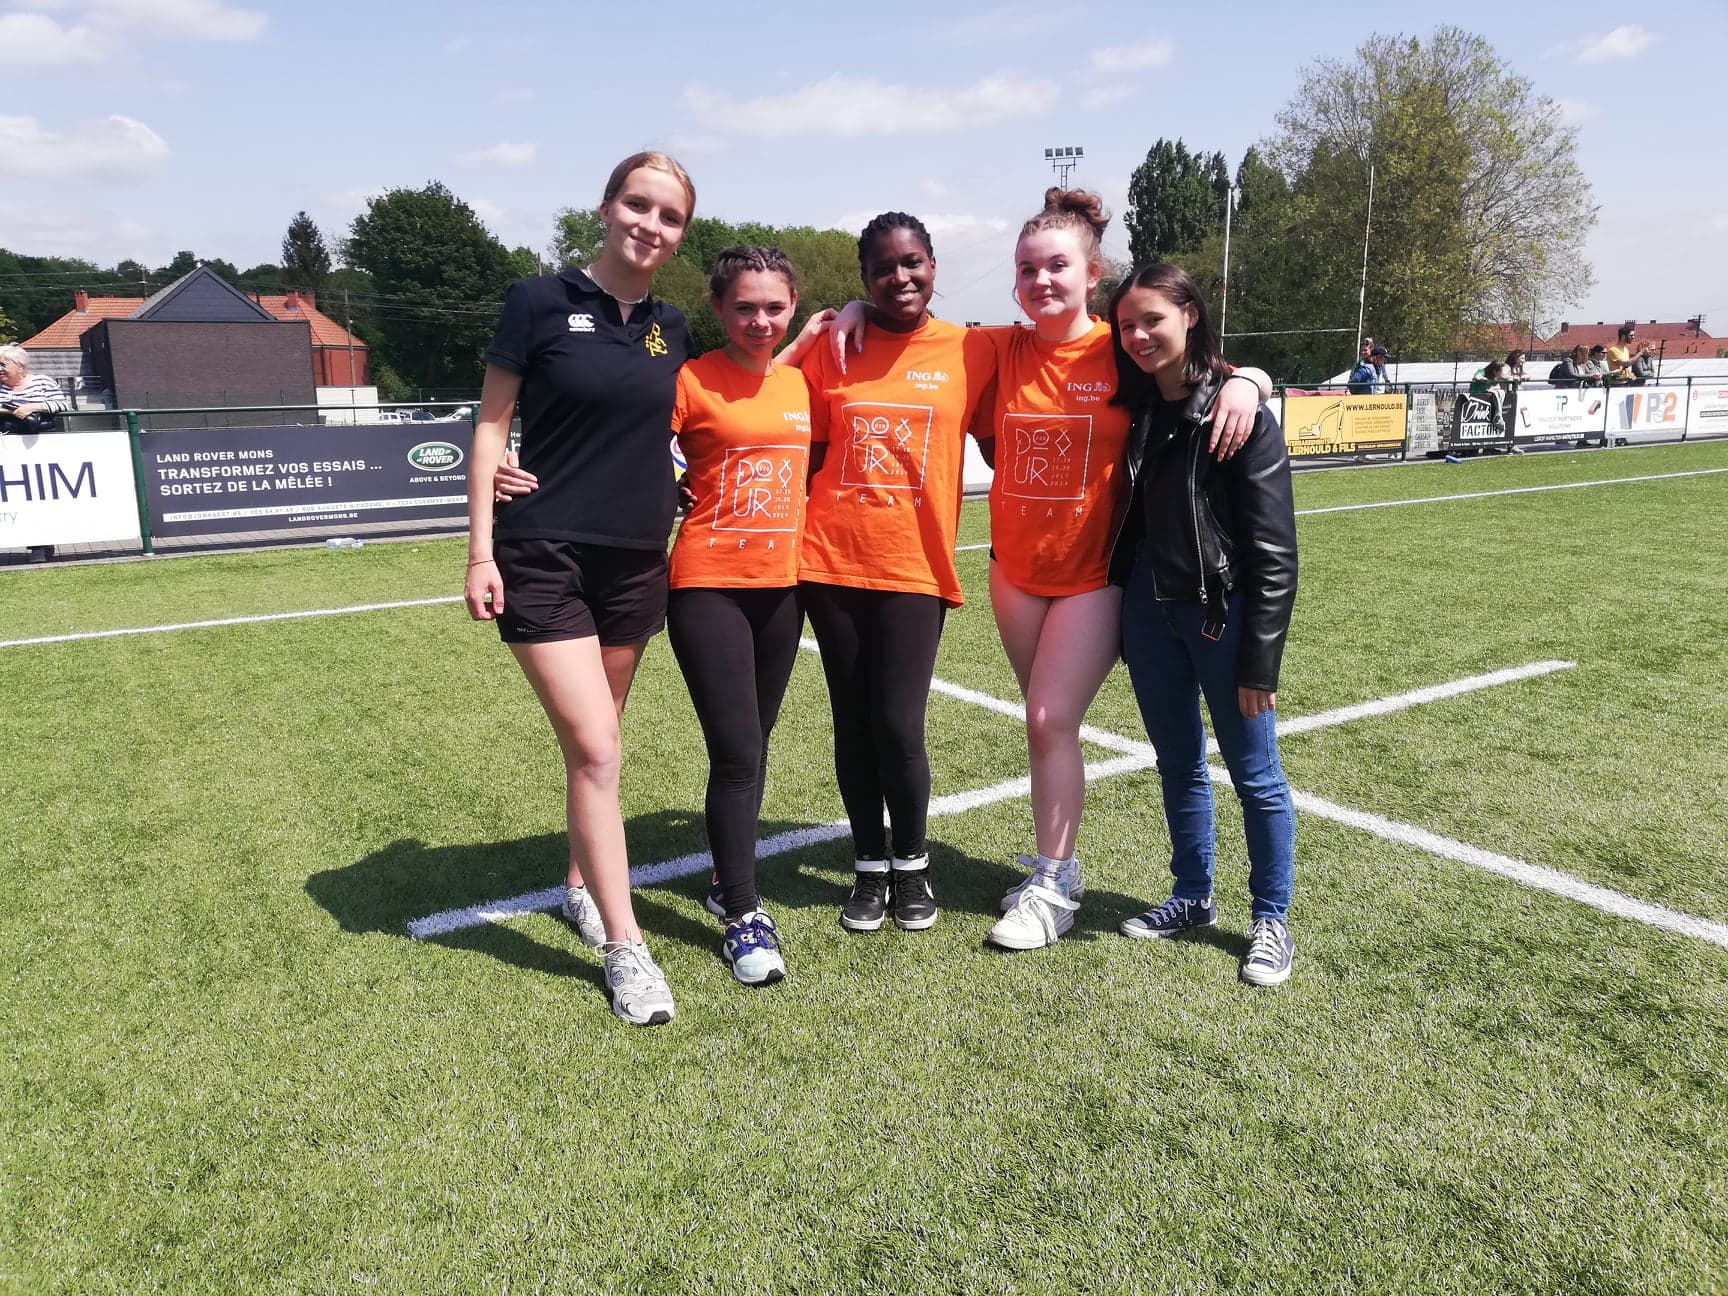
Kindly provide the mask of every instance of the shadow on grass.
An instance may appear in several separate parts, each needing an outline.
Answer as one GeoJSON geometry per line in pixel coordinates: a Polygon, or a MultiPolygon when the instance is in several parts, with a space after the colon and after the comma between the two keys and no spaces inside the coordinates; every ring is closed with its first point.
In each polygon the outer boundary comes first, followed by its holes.
{"type": "MultiPolygon", "coordinates": [[[[563,880],[567,856],[565,834],[551,833],[504,841],[432,848],[413,838],[394,842],[347,866],[312,875],[305,891],[349,933],[409,937],[408,924],[432,914],[495,902],[555,887],[563,880]]],[[[843,836],[759,861],[757,882],[765,904],[772,909],[838,909],[850,891],[852,873],[848,839],[843,836]]],[[[445,946],[484,953],[528,972],[603,981],[597,960],[581,952],[573,932],[566,943],[548,943],[506,923],[486,923],[428,938],[445,946]]],[[[717,948],[719,932],[712,920],[691,915],[707,892],[708,871],[635,888],[632,895],[638,921],[650,939],[673,940],[704,949],[717,948]]],[[[1016,870],[931,842],[932,870],[940,904],[952,910],[994,915],[1001,893],[1019,878],[1016,870]]],[[[641,862],[671,859],[702,852],[706,846],[700,814],[667,811],[631,818],[625,828],[632,858],[641,862]]],[[[759,831],[765,839],[806,825],[766,820],[759,831]]]]}

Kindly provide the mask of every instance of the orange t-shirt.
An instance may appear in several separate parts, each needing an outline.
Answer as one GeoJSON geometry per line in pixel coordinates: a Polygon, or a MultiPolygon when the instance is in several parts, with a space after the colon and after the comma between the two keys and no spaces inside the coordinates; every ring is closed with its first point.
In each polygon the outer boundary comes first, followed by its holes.
{"type": "Polygon", "coordinates": [[[941,320],[930,320],[909,335],[871,329],[862,355],[850,355],[846,374],[840,373],[826,344],[818,347],[804,368],[812,388],[812,441],[829,443],[823,465],[811,485],[799,579],[844,586],[935,595],[954,607],[964,602],[953,558],[962,488],[964,438],[995,369],[992,346],[987,337],[941,320]]]}
{"type": "Polygon", "coordinates": [[[1056,344],[1040,341],[1033,329],[1015,327],[983,329],[997,350],[997,386],[992,408],[981,410],[973,431],[980,441],[995,437],[994,474],[990,495],[992,549],[1004,577],[1019,590],[1046,598],[1082,593],[1105,587],[1111,547],[1129,502],[1125,458],[1131,418],[1128,409],[1108,404],[1118,385],[1109,324],[1098,320],[1079,340],[1056,344]]]}
{"type": "Polygon", "coordinates": [[[797,368],[779,367],[764,375],[745,371],[720,350],[686,363],[679,372],[671,423],[687,461],[690,487],[697,501],[681,527],[670,554],[670,588],[777,588],[795,585],[803,524],[811,429],[809,387],[797,368]]]}

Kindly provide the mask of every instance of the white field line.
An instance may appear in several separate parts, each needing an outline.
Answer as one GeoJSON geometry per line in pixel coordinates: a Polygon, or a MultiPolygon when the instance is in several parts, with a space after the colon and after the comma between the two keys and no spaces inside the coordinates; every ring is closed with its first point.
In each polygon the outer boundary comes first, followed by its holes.
{"type": "MultiPolygon", "coordinates": [[[[1279,724],[1279,732],[1308,732],[1370,716],[1376,716],[1571,667],[1567,662],[1539,662],[1294,719],[1279,724]]],[[[409,922],[409,935],[424,939],[558,907],[563,889],[551,888],[471,906],[444,911],[409,922]]],[[[1085,725],[1080,732],[1083,740],[1120,754],[1113,759],[1091,763],[1084,768],[1087,783],[1156,766],[1151,745],[1085,725]]],[[[1029,774],[981,788],[932,798],[928,815],[934,819],[1030,796],[1029,774]]],[[[755,858],[761,860],[849,835],[849,825],[844,820],[791,830],[758,841],[755,858]]],[[[704,850],[631,869],[632,886],[653,885],[711,870],[712,856],[704,850]]],[[[1024,706],[939,679],[932,680],[932,691],[1013,719],[1024,721],[1024,706]]],[[[805,638],[799,643],[806,651],[817,651],[815,641],[805,638]]],[[[1216,754],[1216,743],[1209,741],[1209,753],[1216,754]]]]}
{"type": "Polygon", "coordinates": [[[1308,516],[1416,505],[1586,488],[1600,486],[1658,481],[1728,473],[1728,467],[1668,473],[1485,491],[1296,510],[1296,516],[1308,516]]]}
{"type": "Polygon", "coordinates": [[[957,547],[955,552],[960,553],[985,550],[990,548],[990,542],[962,545],[957,547]]]}
{"type": "Polygon", "coordinates": [[[0,641],[0,648],[19,647],[233,626],[326,617],[455,603],[462,602],[462,596],[442,596],[430,598],[236,617],[152,626],[117,629],[0,641]]]}
{"type": "MultiPolygon", "coordinates": [[[[1293,802],[1299,810],[1392,842],[1410,846],[1438,857],[1467,864],[1523,885],[1569,899],[1609,914],[1728,948],[1728,924],[1708,920],[1641,900],[1545,866],[1530,863],[1371,813],[1343,806],[1310,793],[1292,789],[1293,802]]],[[[1228,772],[1213,765],[1209,770],[1214,781],[1227,786],[1232,785],[1228,772]]]]}

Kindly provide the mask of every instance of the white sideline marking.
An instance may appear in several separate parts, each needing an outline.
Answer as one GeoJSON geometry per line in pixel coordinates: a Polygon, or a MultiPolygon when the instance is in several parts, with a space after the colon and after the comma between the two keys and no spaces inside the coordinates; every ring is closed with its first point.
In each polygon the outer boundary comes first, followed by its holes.
{"type": "MultiPolygon", "coordinates": [[[[1573,663],[1547,660],[1280,722],[1279,732],[1309,732],[1372,715],[1379,715],[1571,667],[1573,663]]],[[[423,939],[555,908],[562,902],[562,888],[555,887],[476,905],[443,911],[409,922],[409,935],[423,939]]],[[[1155,767],[1153,746],[1089,726],[1081,727],[1082,740],[1121,754],[1113,759],[1085,765],[1086,783],[1155,767]]],[[[1029,774],[981,788],[932,798],[929,817],[946,817],[1004,801],[1027,798],[1031,792],[1029,774]]],[[[757,842],[756,859],[761,860],[849,835],[849,824],[844,820],[787,831],[757,842]]],[[[711,870],[712,855],[704,850],[631,869],[632,886],[652,885],[711,870]]],[[[1023,722],[1024,706],[936,678],[932,691],[1023,722]]],[[[803,637],[799,647],[816,653],[815,641],[803,637]]],[[[1208,754],[1217,754],[1216,741],[1208,740],[1208,754]]]]}
{"type": "Polygon", "coordinates": [[[68,634],[0,641],[0,648],[29,646],[251,624],[336,616],[379,611],[429,606],[461,602],[463,596],[442,596],[429,598],[331,608],[234,617],[201,621],[68,634]]]}
{"type": "Polygon", "coordinates": [[[1477,499],[1501,496],[1575,489],[1599,486],[1657,481],[1728,473],[1727,467],[1659,474],[1484,491],[1296,510],[1296,516],[1307,516],[1477,499]]]}
{"type": "Polygon", "coordinates": [[[970,544],[957,547],[955,552],[959,553],[983,550],[990,548],[990,542],[976,544],[970,544]]]}
{"type": "MultiPolygon", "coordinates": [[[[1432,855],[1466,864],[1534,889],[1539,889],[1597,909],[1605,913],[1728,948],[1728,925],[1650,903],[1545,866],[1529,863],[1379,815],[1346,807],[1310,793],[1292,789],[1292,799],[1297,809],[1395,843],[1414,847],[1432,855]]],[[[1209,770],[1214,781],[1227,786],[1232,784],[1228,772],[1215,766],[1209,770]]]]}

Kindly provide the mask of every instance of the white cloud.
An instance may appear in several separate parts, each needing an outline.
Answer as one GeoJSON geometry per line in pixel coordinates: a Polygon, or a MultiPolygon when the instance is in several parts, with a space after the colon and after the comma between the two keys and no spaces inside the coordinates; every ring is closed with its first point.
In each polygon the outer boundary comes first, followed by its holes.
{"type": "Polygon", "coordinates": [[[455,155],[452,161],[462,165],[478,165],[516,167],[531,165],[537,160],[539,145],[535,142],[511,142],[505,141],[492,146],[455,155]]]}
{"type": "Polygon", "coordinates": [[[928,197],[939,198],[946,196],[950,191],[950,186],[940,181],[933,179],[925,179],[919,183],[919,191],[928,197]]]}
{"type": "Polygon", "coordinates": [[[158,170],[169,155],[168,144],[147,125],[127,116],[116,115],[63,129],[44,127],[35,117],[0,117],[0,175],[28,179],[95,179],[117,181],[140,179],[158,170]]]}
{"type": "Polygon", "coordinates": [[[496,228],[506,215],[506,208],[483,196],[464,200],[481,220],[490,227],[496,228]]]}
{"type": "Polygon", "coordinates": [[[445,41],[444,52],[453,55],[462,53],[473,47],[474,41],[470,35],[460,35],[445,41]]]}
{"type": "Polygon", "coordinates": [[[1144,43],[1101,48],[1094,51],[1091,58],[1092,66],[1099,70],[1113,72],[1159,69],[1170,65],[1174,55],[1174,44],[1168,40],[1157,40],[1144,43]]]}
{"type": "MultiPolygon", "coordinates": [[[[990,236],[1005,234],[1010,228],[1010,223],[1001,217],[956,213],[922,215],[921,220],[933,241],[950,239],[962,242],[990,236]]],[[[878,214],[878,210],[845,212],[832,222],[828,227],[849,232],[861,229],[878,214]]],[[[938,245],[937,252],[940,260],[942,250],[938,245]]]]}
{"type": "Polygon", "coordinates": [[[661,138],[648,145],[678,157],[710,156],[726,152],[728,148],[728,142],[719,136],[687,133],[674,133],[661,138]]]}
{"type": "Polygon", "coordinates": [[[1568,99],[1558,99],[1553,102],[1562,122],[1567,125],[1576,125],[1588,119],[1599,115],[1598,110],[1583,101],[1568,99]]]}
{"type": "Polygon", "coordinates": [[[62,19],[44,13],[10,12],[0,15],[0,49],[29,50],[28,65],[32,70],[108,62],[135,51],[146,39],[242,43],[259,39],[269,23],[265,14],[212,0],[73,0],[67,4],[39,5],[66,16],[62,19]]]}
{"type": "Polygon", "coordinates": [[[1019,78],[998,74],[957,89],[918,89],[865,78],[836,75],[786,94],[739,101],[694,85],[683,93],[686,106],[712,128],[768,137],[800,135],[850,136],[955,130],[1045,114],[1058,99],[1058,87],[1049,80],[1019,78]]]}
{"type": "Polygon", "coordinates": [[[29,50],[29,64],[43,69],[98,62],[109,56],[106,44],[85,24],[63,25],[44,15],[12,12],[0,15],[0,48],[16,51],[29,50]]]}
{"type": "Polygon", "coordinates": [[[939,25],[934,32],[938,39],[957,44],[979,44],[993,41],[1057,36],[1065,32],[1069,24],[1081,18],[1087,12],[1084,4],[1057,7],[1020,3],[1011,3],[939,25]]]}
{"type": "Polygon", "coordinates": [[[1579,65],[1634,58],[1661,38],[1657,35],[1634,23],[1618,27],[1603,35],[1584,38],[1573,45],[1575,60],[1579,65]]]}
{"type": "Polygon", "coordinates": [[[1705,227],[1706,232],[1713,234],[1723,234],[1728,233],[1728,214],[1720,214],[1710,218],[1705,227]]]}
{"type": "Polygon", "coordinates": [[[90,20],[104,26],[111,25],[159,39],[187,39],[220,42],[250,42],[262,36],[268,24],[268,17],[260,12],[226,4],[219,0],[92,0],[89,7],[90,20]]]}
{"type": "Polygon", "coordinates": [[[526,103],[534,100],[535,94],[534,89],[520,87],[500,91],[494,100],[499,104],[507,104],[526,103]]]}
{"type": "MultiPolygon", "coordinates": [[[[17,203],[0,200],[0,226],[6,230],[8,239],[14,246],[27,247],[36,255],[80,256],[110,264],[131,255],[142,258],[143,245],[152,239],[155,232],[132,220],[90,210],[84,206],[60,207],[32,202],[17,203]]],[[[70,302],[70,288],[65,295],[70,302]]]]}
{"type": "Polygon", "coordinates": [[[1095,110],[1113,106],[1132,98],[1136,92],[1133,86],[1125,84],[1112,84],[1095,87],[1084,92],[1081,97],[1081,106],[1087,109],[1095,110]]]}

